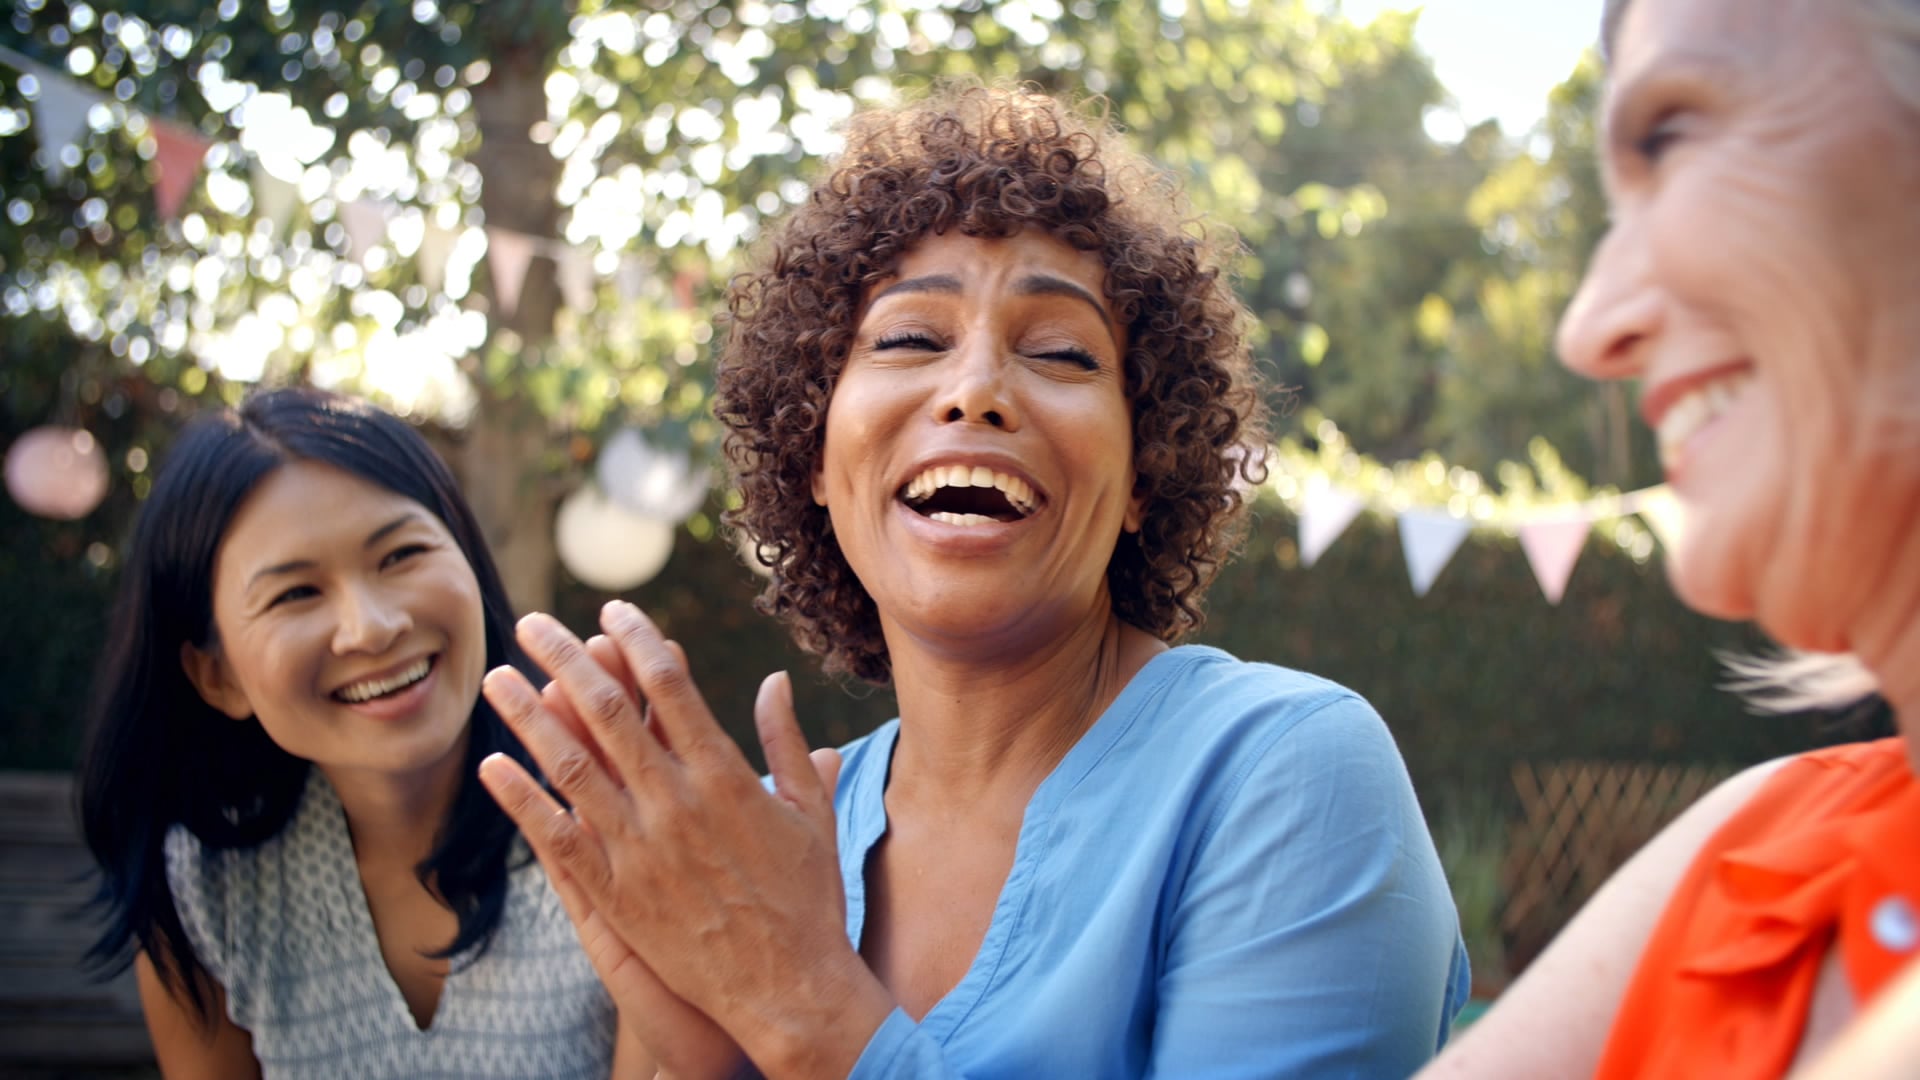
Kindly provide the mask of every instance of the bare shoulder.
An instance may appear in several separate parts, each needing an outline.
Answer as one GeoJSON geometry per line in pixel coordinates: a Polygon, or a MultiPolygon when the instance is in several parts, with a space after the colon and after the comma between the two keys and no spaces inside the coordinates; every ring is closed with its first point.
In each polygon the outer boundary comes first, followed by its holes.
{"type": "Polygon", "coordinates": [[[185,1080],[258,1077],[261,1071],[252,1053],[250,1035],[227,1018],[224,991],[215,986],[208,1019],[203,1020],[190,1004],[174,993],[161,978],[150,958],[143,952],[135,957],[136,981],[155,1054],[163,1074],[171,1080],[185,1080]]]}
{"type": "Polygon", "coordinates": [[[1447,1077],[1472,1077],[1478,1080],[1592,1076],[1621,998],[1669,897],[1706,841],[1751,799],[1755,792],[1792,757],[1756,764],[1717,786],[1668,825],[1612,876],[1497,1004],[1420,1075],[1425,1080],[1447,1077]]]}

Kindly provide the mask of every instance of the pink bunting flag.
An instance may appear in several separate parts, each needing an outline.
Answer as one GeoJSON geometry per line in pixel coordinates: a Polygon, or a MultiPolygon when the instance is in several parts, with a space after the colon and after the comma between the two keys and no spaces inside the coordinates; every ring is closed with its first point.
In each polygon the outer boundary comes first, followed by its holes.
{"type": "Polygon", "coordinates": [[[347,235],[349,257],[364,265],[367,255],[385,236],[387,228],[387,213],[379,203],[362,200],[353,200],[341,204],[338,209],[339,219],[347,235]]]}
{"type": "Polygon", "coordinates": [[[557,277],[562,296],[568,308],[578,312],[591,311],[595,305],[597,278],[593,265],[593,256],[588,251],[578,248],[567,247],[554,250],[557,277]]]}
{"type": "Polygon", "coordinates": [[[536,238],[501,228],[487,227],[488,255],[495,299],[499,302],[502,316],[511,317],[516,310],[527,271],[535,250],[536,238]]]}
{"type": "Polygon", "coordinates": [[[149,124],[156,143],[154,192],[156,208],[162,217],[170,220],[177,216],[186,197],[196,181],[211,142],[196,133],[167,121],[154,120],[149,124]]]}
{"type": "Polygon", "coordinates": [[[1519,526],[1519,539],[1530,566],[1545,596],[1551,604],[1557,605],[1563,597],[1567,583],[1592,528],[1591,522],[1584,518],[1540,521],[1519,526]]]}

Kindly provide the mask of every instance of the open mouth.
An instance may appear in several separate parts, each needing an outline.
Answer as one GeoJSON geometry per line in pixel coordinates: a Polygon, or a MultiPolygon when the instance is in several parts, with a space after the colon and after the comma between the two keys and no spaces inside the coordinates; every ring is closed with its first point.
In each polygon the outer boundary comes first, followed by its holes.
{"type": "Polygon", "coordinates": [[[383,678],[364,680],[350,684],[333,692],[332,696],[335,700],[348,704],[360,704],[394,696],[422,681],[430,674],[438,659],[438,654],[420,659],[399,672],[383,678]]]}
{"type": "Polygon", "coordinates": [[[955,525],[977,525],[1019,521],[1033,514],[1040,505],[1037,495],[1025,480],[983,466],[939,465],[927,469],[912,479],[899,493],[899,497],[913,510],[933,520],[955,525]]]}

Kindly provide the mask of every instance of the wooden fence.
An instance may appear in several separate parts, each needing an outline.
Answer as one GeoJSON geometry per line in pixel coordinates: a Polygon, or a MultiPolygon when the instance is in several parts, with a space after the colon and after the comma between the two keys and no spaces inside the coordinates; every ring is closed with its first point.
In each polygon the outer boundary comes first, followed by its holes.
{"type": "Polygon", "coordinates": [[[1697,798],[1729,775],[1732,769],[1623,762],[1567,761],[1517,764],[1511,772],[1520,814],[1512,824],[1502,875],[1505,897],[1500,923],[1509,971],[1519,973],[1621,864],[1697,798]]]}
{"type": "Polygon", "coordinates": [[[89,857],[82,846],[74,818],[71,779],[63,774],[0,772],[0,1076],[118,1076],[153,1059],[130,973],[103,985],[83,972],[81,960],[95,933],[91,923],[80,917],[79,907],[88,894],[89,857]]]}

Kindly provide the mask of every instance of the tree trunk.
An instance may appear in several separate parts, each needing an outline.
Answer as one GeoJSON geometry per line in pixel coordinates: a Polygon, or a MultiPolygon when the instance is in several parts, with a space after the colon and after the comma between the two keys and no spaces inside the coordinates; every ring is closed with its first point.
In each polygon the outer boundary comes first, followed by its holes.
{"type": "MultiPolygon", "coordinates": [[[[524,393],[514,393],[517,376],[509,376],[504,387],[479,386],[480,403],[457,454],[463,482],[517,612],[552,608],[556,553],[553,533],[556,498],[555,484],[545,462],[548,441],[559,437],[524,393]]],[[[554,237],[559,214],[554,195],[561,164],[529,134],[533,126],[546,118],[544,82],[552,55],[551,48],[503,49],[486,80],[473,88],[473,111],[482,139],[471,159],[483,178],[481,205],[488,225],[539,238],[554,237]]],[[[490,316],[497,349],[501,331],[510,331],[524,366],[544,363],[561,297],[552,259],[536,254],[527,270],[516,307],[509,312],[494,287],[490,316]]]]}

